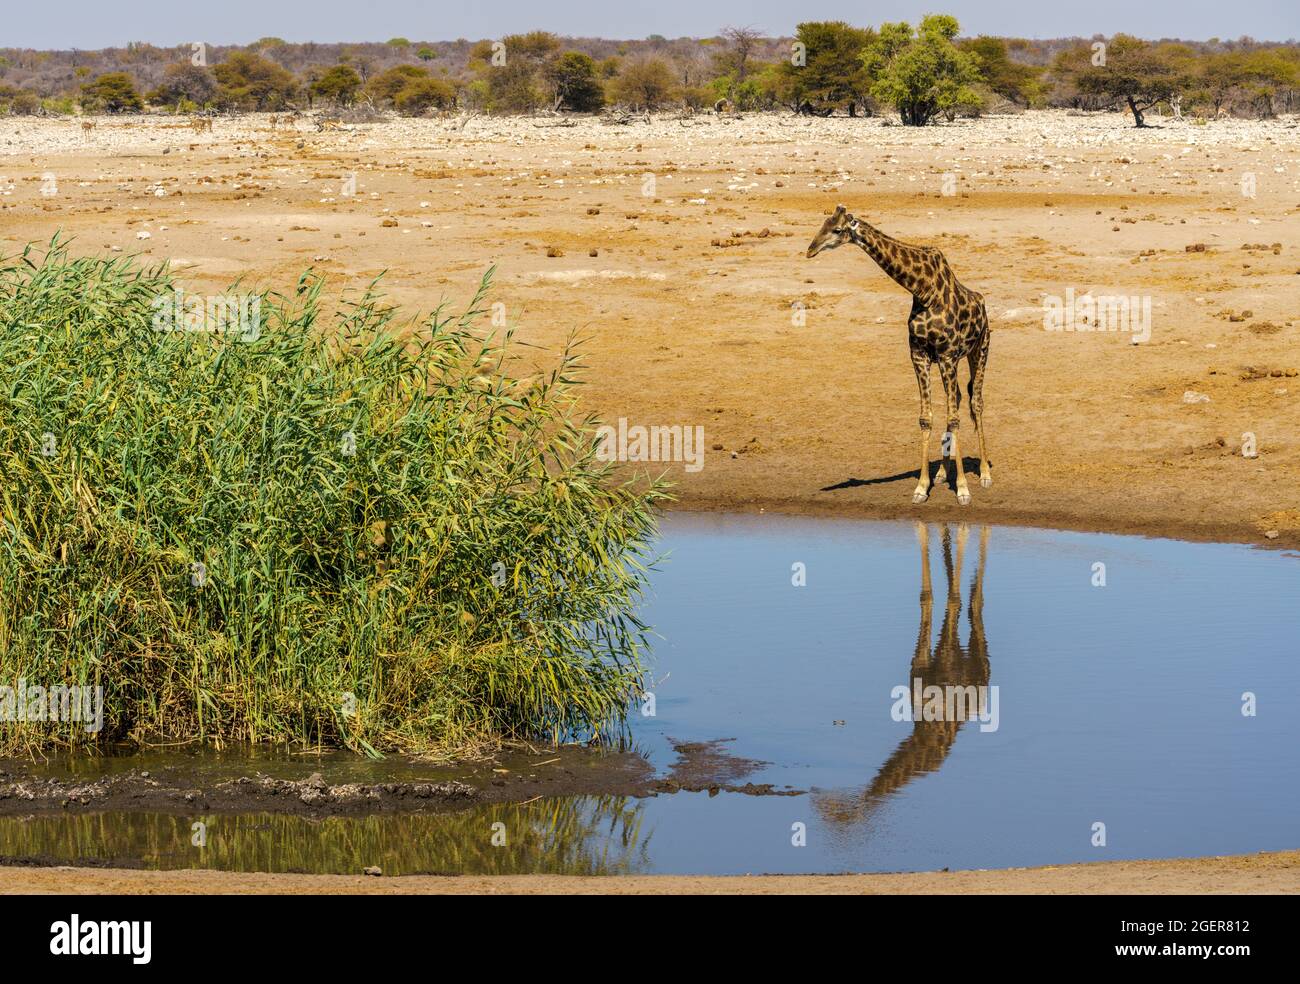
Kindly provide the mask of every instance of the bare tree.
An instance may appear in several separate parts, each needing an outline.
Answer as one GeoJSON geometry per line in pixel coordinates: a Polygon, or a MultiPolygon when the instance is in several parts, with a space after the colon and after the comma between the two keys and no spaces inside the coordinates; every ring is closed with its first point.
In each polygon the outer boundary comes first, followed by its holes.
{"type": "Polygon", "coordinates": [[[736,83],[743,83],[746,79],[749,59],[763,37],[762,33],[753,27],[746,26],[742,27],[725,27],[720,34],[731,46],[731,61],[736,73],[736,83]]]}

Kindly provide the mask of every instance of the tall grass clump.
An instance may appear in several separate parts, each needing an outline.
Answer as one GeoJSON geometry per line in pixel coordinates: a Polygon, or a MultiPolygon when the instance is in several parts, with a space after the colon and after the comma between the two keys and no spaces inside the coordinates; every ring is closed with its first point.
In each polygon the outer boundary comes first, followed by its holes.
{"type": "Polygon", "coordinates": [[[500,739],[590,737],[616,730],[642,682],[644,629],[634,612],[655,530],[654,507],[667,495],[659,482],[617,482],[596,455],[592,421],[577,414],[574,389],[581,366],[571,344],[542,376],[511,375],[519,342],[480,331],[492,271],[464,311],[403,320],[372,286],[325,315],[319,278],[308,272],[287,293],[262,293],[253,329],[234,333],[158,328],[175,287],[166,266],[146,270],[129,258],[73,257],[58,238],[0,264],[0,685],[103,687],[104,730],[90,734],[82,722],[0,721],[0,752],[106,742],[246,741],[446,754],[500,739]]]}

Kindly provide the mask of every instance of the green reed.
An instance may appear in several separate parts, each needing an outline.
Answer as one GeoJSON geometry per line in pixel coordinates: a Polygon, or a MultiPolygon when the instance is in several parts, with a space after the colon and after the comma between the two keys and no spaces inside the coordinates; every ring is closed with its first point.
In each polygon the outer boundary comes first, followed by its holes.
{"type": "Polygon", "coordinates": [[[571,342],[548,373],[518,377],[510,331],[483,332],[492,270],[464,310],[404,319],[372,285],[326,315],[320,278],[308,272],[286,293],[263,292],[251,331],[159,330],[174,284],[168,267],[143,268],[131,258],[73,257],[57,238],[0,264],[0,684],[103,686],[105,729],[90,735],[82,723],[0,723],[0,753],[102,741],[245,741],[447,754],[498,739],[589,737],[617,730],[643,679],[644,627],[634,615],[665,486],[656,481],[618,482],[595,456],[594,423],[575,406],[582,365],[571,342]]]}

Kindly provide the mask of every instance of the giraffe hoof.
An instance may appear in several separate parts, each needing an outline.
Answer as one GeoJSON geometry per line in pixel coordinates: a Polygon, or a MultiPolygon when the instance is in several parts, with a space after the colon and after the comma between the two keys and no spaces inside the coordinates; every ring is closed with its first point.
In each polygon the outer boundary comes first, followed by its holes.
{"type": "Polygon", "coordinates": [[[982,488],[990,488],[993,483],[992,476],[984,476],[980,479],[982,488]]]}
{"type": "Polygon", "coordinates": [[[971,500],[971,494],[967,491],[959,491],[957,496],[959,504],[962,506],[966,506],[970,504],[971,500]]]}
{"type": "Polygon", "coordinates": [[[921,504],[927,501],[928,497],[928,492],[919,489],[913,492],[912,501],[915,504],[921,504]]]}

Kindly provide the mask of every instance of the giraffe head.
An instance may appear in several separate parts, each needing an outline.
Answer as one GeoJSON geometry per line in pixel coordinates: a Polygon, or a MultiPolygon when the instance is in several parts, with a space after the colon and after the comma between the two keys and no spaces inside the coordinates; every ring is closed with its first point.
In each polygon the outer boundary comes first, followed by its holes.
{"type": "Polygon", "coordinates": [[[851,240],[851,225],[855,220],[846,210],[844,205],[839,204],[831,216],[827,218],[807,249],[807,257],[812,258],[822,251],[836,248],[851,240]]]}

